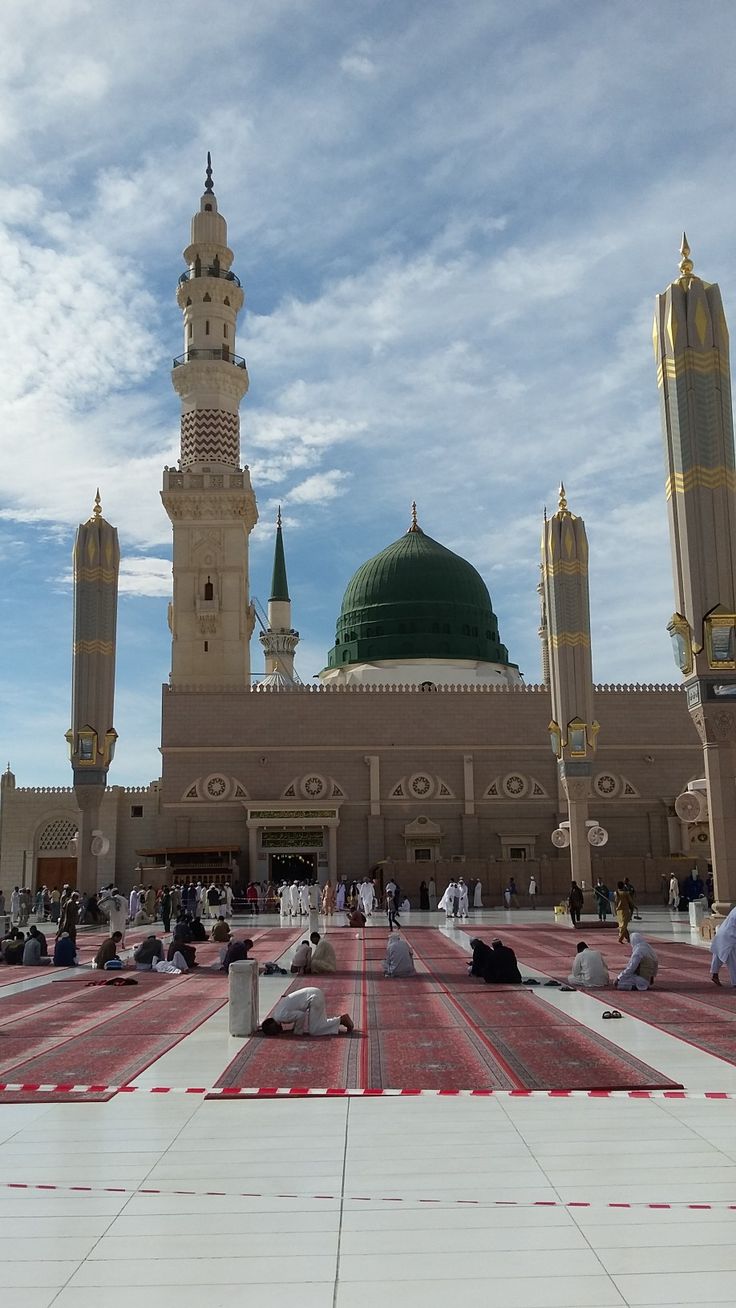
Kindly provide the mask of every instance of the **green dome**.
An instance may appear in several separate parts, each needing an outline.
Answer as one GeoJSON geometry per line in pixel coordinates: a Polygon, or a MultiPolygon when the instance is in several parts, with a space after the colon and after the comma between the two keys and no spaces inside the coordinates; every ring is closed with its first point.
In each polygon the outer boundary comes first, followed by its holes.
{"type": "Polygon", "coordinates": [[[367,662],[432,658],[443,660],[470,660],[509,665],[508,650],[499,641],[498,624],[484,580],[470,563],[429,537],[415,523],[409,531],[359,568],[346,589],[337,624],[335,645],[328,655],[328,668],[367,662]]]}

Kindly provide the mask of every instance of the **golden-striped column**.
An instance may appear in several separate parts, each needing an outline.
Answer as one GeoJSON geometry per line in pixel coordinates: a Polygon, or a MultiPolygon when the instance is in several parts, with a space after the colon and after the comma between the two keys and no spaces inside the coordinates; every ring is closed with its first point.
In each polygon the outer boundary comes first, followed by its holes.
{"type": "Polygon", "coordinates": [[[717,913],[727,911],[736,900],[736,480],[728,334],[719,288],[694,275],[687,238],[683,236],[679,277],[656,300],[653,340],[661,400],[666,466],[666,484],[676,609],[669,624],[676,660],[683,675],[688,707],[703,744],[709,813],[711,852],[717,913]]]}
{"type": "Polygon", "coordinates": [[[98,889],[97,860],[102,837],[93,838],[93,833],[99,833],[99,813],[117,737],[113,724],[118,581],[120,557],[117,532],[103,517],[98,489],[92,516],[77,529],[73,553],[74,587],[74,621],[72,687],[72,725],[66,736],[69,746],[75,793],[82,814],[78,842],[78,887],[88,892],[98,889]]]}
{"type": "Polygon", "coordinates": [[[588,802],[591,791],[592,763],[599,728],[593,717],[593,692],[588,579],[588,543],[583,519],[571,513],[561,485],[557,512],[551,518],[544,517],[542,540],[542,580],[546,613],[549,679],[552,707],[552,720],[549,727],[552,747],[558,761],[560,780],[568,804],[572,879],[590,885],[590,847],[587,836],[588,802]]]}

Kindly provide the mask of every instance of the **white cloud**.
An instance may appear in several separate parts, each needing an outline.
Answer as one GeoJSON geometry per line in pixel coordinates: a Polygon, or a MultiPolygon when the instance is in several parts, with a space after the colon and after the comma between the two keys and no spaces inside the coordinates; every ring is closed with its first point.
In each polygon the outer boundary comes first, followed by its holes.
{"type": "Polygon", "coordinates": [[[124,595],[131,595],[151,597],[170,597],[172,593],[172,568],[171,559],[150,557],[128,557],[121,558],[119,581],[119,594],[124,595]]]}
{"type": "Polygon", "coordinates": [[[290,489],[287,499],[290,504],[320,505],[330,501],[344,493],[348,474],[335,468],[321,473],[315,474],[290,489]]]}

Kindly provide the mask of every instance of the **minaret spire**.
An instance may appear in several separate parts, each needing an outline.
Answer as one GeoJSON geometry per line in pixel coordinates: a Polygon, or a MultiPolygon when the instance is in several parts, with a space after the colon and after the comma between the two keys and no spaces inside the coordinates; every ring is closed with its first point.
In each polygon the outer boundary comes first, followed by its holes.
{"type": "Polygon", "coordinates": [[[260,638],[265,654],[265,678],[261,684],[287,686],[295,684],[298,680],[294,670],[294,653],[299,640],[299,633],[292,628],[291,605],[288,587],[282,526],[281,509],[279,505],[277,516],[276,534],[270,598],[268,604],[268,630],[260,633],[260,638]]]}
{"type": "Polygon", "coordinates": [[[736,458],[731,393],[728,332],[719,287],[694,275],[687,235],[683,233],[679,277],[656,299],[653,336],[662,418],[666,470],[665,493],[667,502],[676,608],[668,625],[677,664],[683,676],[687,706],[704,747],[703,766],[706,783],[710,846],[701,852],[712,861],[715,893],[714,914],[725,914],[736,901],[736,793],[733,780],[736,769],[736,458]]]}
{"type": "Polygon", "coordinates": [[[162,499],[173,526],[174,601],[168,616],[172,633],[171,685],[246,687],[250,685],[250,643],[255,615],[249,599],[248,537],[259,517],[247,467],[241,467],[239,407],[249,385],[245,359],[236,353],[236,320],[245,300],[240,280],[232,270],[234,255],[227,242],[227,222],[219,210],[213,188],[211,158],[208,152],[205,190],[191,222],[191,240],[183,255],[187,268],[178,281],[177,300],[183,315],[184,352],[173,360],[172,383],[181,400],[181,440],[179,469],[165,469],[162,499]]]}
{"type": "Polygon", "coordinates": [[[550,739],[558,764],[560,784],[568,803],[571,874],[576,881],[590,884],[590,846],[587,833],[588,803],[591,794],[592,766],[599,726],[594,717],[588,577],[588,544],[583,520],[569,511],[563,484],[560,484],[558,511],[550,518],[544,518],[542,538],[542,586],[540,598],[544,616],[540,627],[545,627],[548,651],[545,667],[549,680],[553,719],[549,725],[550,739]]]}

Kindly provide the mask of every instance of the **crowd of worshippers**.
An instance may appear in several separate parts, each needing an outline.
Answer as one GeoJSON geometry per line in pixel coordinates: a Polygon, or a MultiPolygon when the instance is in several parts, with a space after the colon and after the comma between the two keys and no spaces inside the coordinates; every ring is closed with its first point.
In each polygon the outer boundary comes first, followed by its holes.
{"type": "MultiPolygon", "coordinates": [[[[600,951],[589,947],[585,941],[578,942],[567,981],[570,986],[591,989],[605,988],[610,985],[621,990],[647,990],[653,987],[659,965],[657,953],[641,933],[631,933],[631,953],[626,965],[612,981],[607,965],[600,951]]],[[[488,984],[519,985],[524,984],[515,952],[498,938],[489,944],[476,937],[471,942],[472,956],[468,964],[469,974],[478,977],[488,984]]],[[[734,970],[736,974],[736,918],[733,926],[734,948],[734,970]]]]}

